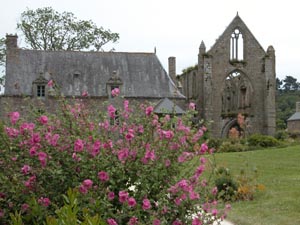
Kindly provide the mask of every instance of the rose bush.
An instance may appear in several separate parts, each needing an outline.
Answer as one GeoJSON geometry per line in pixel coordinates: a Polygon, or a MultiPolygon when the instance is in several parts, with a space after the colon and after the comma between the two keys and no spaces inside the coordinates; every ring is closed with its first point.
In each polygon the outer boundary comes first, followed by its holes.
{"type": "MultiPolygon", "coordinates": [[[[205,142],[201,139],[205,131],[205,127],[195,128],[191,127],[191,118],[194,112],[194,108],[188,113],[182,117],[173,117],[169,115],[160,117],[154,114],[152,106],[141,105],[140,107],[131,106],[127,100],[123,101],[122,107],[107,102],[107,112],[100,113],[97,117],[87,110],[82,101],[78,100],[75,104],[67,104],[64,100],[59,115],[39,115],[34,120],[26,121],[24,117],[17,112],[10,113],[7,121],[1,122],[0,129],[0,168],[1,172],[0,187],[0,223],[4,224],[8,223],[11,214],[20,213],[24,224],[40,224],[48,218],[55,215],[56,211],[64,205],[64,196],[69,188],[79,191],[78,206],[90,215],[99,215],[108,224],[210,224],[218,219],[226,217],[226,210],[217,210],[217,202],[214,198],[217,194],[215,188],[209,195],[213,197],[204,196],[203,191],[207,187],[207,183],[201,176],[205,169],[205,161],[203,157],[209,150],[205,142]],[[192,176],[188,177],[180,177],[181,168],[189,161],[195,158],[199,159],[192,176]]],[[[118,92],[114,90],[115,100],[118,92]]]]}

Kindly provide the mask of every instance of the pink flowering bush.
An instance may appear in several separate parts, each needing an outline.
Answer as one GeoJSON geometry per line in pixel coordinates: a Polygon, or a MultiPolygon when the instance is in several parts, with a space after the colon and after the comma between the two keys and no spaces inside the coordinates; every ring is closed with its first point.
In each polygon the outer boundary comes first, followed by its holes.
{"type": "Polygon", "coordinates": [[[85,107],[82,102],[71,105],[63,102],[60,115],[39,115],[35,119],[27,121],[24,116],[16,112],[11,113],[8,121],[0,124],[0,169],[1,173],[0,186],[0,223],[5,224],[10,219],[9,214],[21,213],[24,224],[40,224],[64,205],[64,196],[70,188],[78,192],[78,206],[82,211],[82,218],[86,212],[90,215],[99,215],[108,224],[210,224],[217,219],[226,217],[227,208],[220,210],[215,199],[216,194],[216,188],[208,192],[204,191],[207,187],[207,182],[202,176],[205,169],[206,159],[202,156],[210,151],[203,139],[203,135],[206,131],[205,127],[195,128],[191,127],[191,118],[193,113],[188,113],[182,117],[173,117],[169,115],[161,117],[154,114],[152,106],[143,105],[139,107],[132,106],[126,99],[121,106],[107,103],[107,110],[95,118],[85,107]],[[180,172],[185,164],[197,157],[197,163],[192,170],[192,175],[187,177],[181,177],[180,172]],[[111,120],[119,120],[112,124],[111,120]],[[209,197],[203,193],[209,193],[209,197]]]}

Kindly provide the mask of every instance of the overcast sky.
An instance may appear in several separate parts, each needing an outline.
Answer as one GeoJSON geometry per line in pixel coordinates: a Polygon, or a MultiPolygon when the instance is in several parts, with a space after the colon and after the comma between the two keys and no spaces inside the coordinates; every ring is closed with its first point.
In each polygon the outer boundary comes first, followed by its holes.
{"type": "MultiPolygon", "coordinates": [[[[16,24],[25,8],[34,9],[49,6],[60,12],[65,11],[73,12],[78,19],[91,20],[98,25],[120,34],[120,39],[118,43],[113,45],[116,51],[129,52],[153,52],[155,47],[160,60],[167,71],[168,56],[175,56],[177,63],[177,74],[181,73],[182,69],[196,64],[199,45],[203,39],[208,51],[239,11],[239,15],[265,50],[271,45],[276,49],[276,75],[281,79],[288,75],[296,77],[300,83],[300,14],[297,0],[274,1],[268,0],[170,0],[54,0],[10,0],[1,4],[0,24],[0,37],[4,37],[6,33],[16,33],[16,24]]],[[[25,39],[21,35],[20,40],[25,39]]]]}

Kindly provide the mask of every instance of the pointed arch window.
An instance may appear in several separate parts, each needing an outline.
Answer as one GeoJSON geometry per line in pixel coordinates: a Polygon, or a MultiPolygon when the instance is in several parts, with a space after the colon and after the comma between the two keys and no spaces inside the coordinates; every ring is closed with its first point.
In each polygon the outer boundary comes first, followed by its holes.
{"type": "Polygon", "coordinates": [[[225,79],[225,80],[222,92],[222,114],[225,116],[236,114],[240,112],[245,113],[249,113],[249,111],[251,107],[251,97],[253,93],[253,90],[251,82],[247,77],[246,75],[238,71],[232,71],[225,79]]]}
{"type": "Polygon", "coordinates": [[[245,58],[243,58],[244,52],[244,44],[243,35],[241,31],[237,28],[236,28],[231,35],[230,44],[230,60],[237,61],[241,61],[245,58]]]}

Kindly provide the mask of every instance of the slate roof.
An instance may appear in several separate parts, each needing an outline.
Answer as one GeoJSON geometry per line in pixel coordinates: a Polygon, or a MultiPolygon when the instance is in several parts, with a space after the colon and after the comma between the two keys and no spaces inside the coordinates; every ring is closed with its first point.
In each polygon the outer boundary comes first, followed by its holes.
{"type": "Polygon", "coordinates": [[[5,95],[17,95],[19,94],[32,95],[32,83],[41,76],[48,80],[53,79],[61,88],[61,92],[67,96],[74,96],[79,95],[86,89],[90,96],[107,96],[106,84],[112,76],[114,72],[122,80],[121,93],[124,97],[173,98],[185,98],[177,89],[167,73],[162,66],[155,53],[138,53],[116,52],[93,52],[71,51],[53,51],[31,50],[17,49],[14,59],[7,58],[6,77],[6,84],[5,95]]]}
{"type": "Polygon", "coordinates": [[[179,114],[183,114],[186,112],[183,110],[177,105],[169,99],[168,98],[164,98],[166,99],[163,99],[155,106],[154,111],[155,113],[164,114],[171,113],[169,114],[174,113],[178,115],[179,114]]]}
{"type": "Polygon", "coordinates": [[[295,112],[297,113],[294,113],[291,117],[287,119],[287,121],[300,120],[300,112],[295,112]]]}

